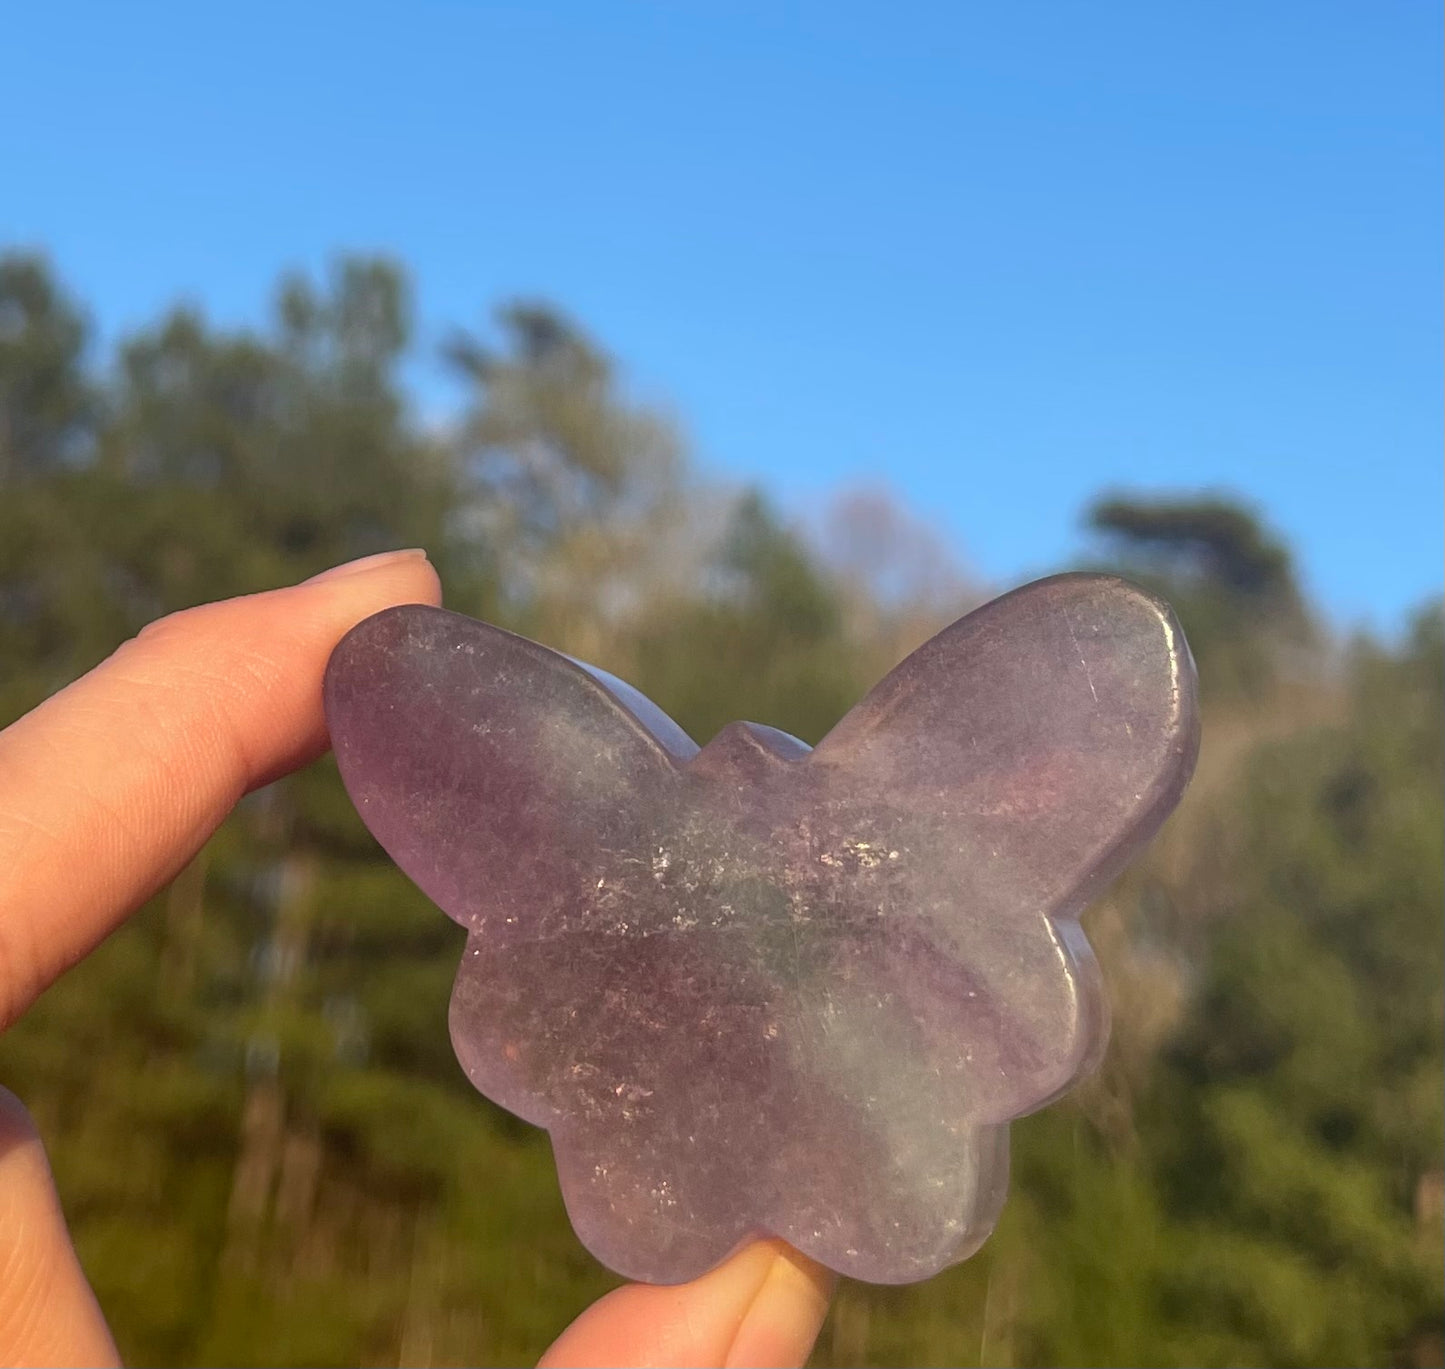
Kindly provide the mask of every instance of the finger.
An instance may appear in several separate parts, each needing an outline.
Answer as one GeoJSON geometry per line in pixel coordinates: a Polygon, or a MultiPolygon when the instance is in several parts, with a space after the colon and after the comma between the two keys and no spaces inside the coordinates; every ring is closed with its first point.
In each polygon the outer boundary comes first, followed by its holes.
{"type": "Polygon", "coordinates": [[[751,1244],[700,1280],[673,1287],[633,1284],[614,1291],[584,1312],[550,1348],[540,1363],[544,1369],[559,1369],[563,1366],[724,1366],[802,1366],[810,1353],[826,1312],[835,1276],[783,1242],[772,1240],[751,1244]]]}
{"type": "Polygon", "coordinates": [[[39,1137],[26,1111],[12,1094],[0,1087],[0,1362],[9,1365],[119,1365],[118,1353],[73,1250],[39,1137]]]}
{"type": "Polygon", "coordinates": [[[242,794],[315,757],[326,745],[321,686],[326,659],[340,637],[359,620],[394,603],[439,602],[438,579],[420,551],[369,558],[298,586],[186,610],[153,624],[88,674],[0,733],[0,1030],[17,1017],[49,983],[108,934],[125,915],[182,869],[242,794]]]}

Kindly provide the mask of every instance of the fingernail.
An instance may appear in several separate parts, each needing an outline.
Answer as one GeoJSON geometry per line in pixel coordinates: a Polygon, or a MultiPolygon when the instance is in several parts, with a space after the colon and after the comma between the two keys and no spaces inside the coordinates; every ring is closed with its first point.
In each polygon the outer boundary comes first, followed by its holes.
{"type": "Polygon", "coordinates": [[[333,567],[310,578],[303,583],[312,584],[372,571],[380,568],[427,560],[427,554],[424,548],[411,548],[374,554],[333,567]]]}

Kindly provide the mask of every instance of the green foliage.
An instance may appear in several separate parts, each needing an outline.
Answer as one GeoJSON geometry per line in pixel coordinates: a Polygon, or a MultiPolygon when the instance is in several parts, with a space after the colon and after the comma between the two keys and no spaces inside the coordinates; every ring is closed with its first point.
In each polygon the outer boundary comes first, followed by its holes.
{"type": "Polygon", "coordinates": [[[1182,497],[1151,500],[1114,496],[1099,499],[1087,512],[1087,525],[1106,545],[1112,565],[1157,590],[1174,604],[1198,661],[1208,695],[1218,698],[1264,693],[1281,670],[1298,670],[1298,657],[1312,670],[1318,667],[1308,656],[1317,636],[1298,586],[1290,551],[1256,514],[1233,499],[1218,496],[1182,497]]]}
{"type": "Polygon", "coordinates": [[[734,718],[765,720],[814,744],[863,692],[855,657],[843,630],[839,597],[804,544],[780,523],[759,494],[749,493],[739,502],[704,580],[710,592],[688,605],[664,601],[639,630],[634,650],[633,682],[675,717],[691,735],[704,742],[734,718]],[[708,669],[709,659],[724,668],[708,669]]]}
{"type": "MultiPolygon", "coordinates": [[[[1114,498],[1093,511],[1117,565],[1175,597],[1204,668],[1208,720],[1200,785],[1157,848],[1091,916],[1115,993],[1116,1047],[1095,1085],[1015,1127],[1013,1193],[994,1239],[965,1265],[912,1288],[844,1287],[817,1351],[823,1364],[1439,1363],[1445,950],[1441,933],[1445,645],[1438,608],[1396,649],[1361,641],[1330,665],[1282,544],[1251,513],[1219,499],[1148,503],[1114,498]]],[[[0,722],[20,714],[161,612],[278,583],[387,546],[425,544],[442,569],[450,600],[617,670],[669,708],[701,741],[738,716],[818,739],[901,647],[898,604],[820,556],[754,493],[724,502],[690,481],[674,426],[625,394],[612,361],[574,323],[536,304],[502,311],[497,346],[459,336],[449,353],[468,387],[465,413],[444,434],[422,427],[397,378],[411,335],[405,277],[384,261],[342,261],[326,282],[285,281],[266,329],[224,332],[181,310],[125,341],[104,384],[87,368],[84,317],[40,260],[0,258],[0,722]]],[[[389,865],[360,825],[328,761],[246,800],[195,863],[0,1040],[0,1077],[30,1103],[45,1133],[82,1258],[128,1358],[149,1363],[524,1363],[612,1280],[580,1248],[566,1225],[546,1137],[477,1098],[452,1058],[445,1014],[462,935],[389,865]]],[[[852,503],[847,535],[866,560],[900,540],[877,498],[852,503]]]]}
{"type": "Polygon", "coordinates": [[[1347,720],[1261,751],[1232,798],[1239,816],[1228,859],[1237,885],[1232,905],[1214,928],[1196,999],[1160,1072],[1159,1097],[1179,1135],[1160,1179],[1202,1246],[1233,1252],[1217,1266],[1212,1325],[1273,1363],[1389,1362],[1392,1336],[1439,1307],[1438,1226],[1417,1201],[1445,1146],[1445,1115],[1440,1088],[1441,1037],[1445,1032],[1445,936],[1438,913],[1445,896],[1445,809],[1442,805],[1438,631],[1427,620],[1401,657],[1361,652],[1347,720]],[[1267,1309],[1250,1277],[1283,1279],[1291,1272],[1267,1309]],[[1246,1238],[1277,1257],[1275,1267],[1240,1246],[1246,1238]]]}
{"type": "Polygon", "coordinates": [[[1215,585],[1240,601],[1279,606],[1297,598],[1289,551],[1261,527],[1258,521],[1231,499],[1211,498],[1146,503],[1118,497],[1100,500],[1089,513],[1090,526],[1129,545],[1140,554],[1154,556],[1176,577],[1192,576],[1215,585]]]}
{"type": "Polygon", "coordinates": [[[0,482],[10,481],[84,457],[95,397],[80,365],[87,340],[85,323],[78,309],[60,290],[44,262],[33,257],[0,257],[0,482]]]}

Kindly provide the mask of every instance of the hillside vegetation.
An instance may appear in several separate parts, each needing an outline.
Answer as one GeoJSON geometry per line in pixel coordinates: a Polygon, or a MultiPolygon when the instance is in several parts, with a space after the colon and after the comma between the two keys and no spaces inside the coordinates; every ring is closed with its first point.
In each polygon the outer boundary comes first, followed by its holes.
{"type": "MultiPolygon", "coordinates": [[[[1090,511],[1098,562],[1159,586],[1177,604],[1200,664],[1206,720],[1198,783],[1150,851],[1087,917],[1115,1004],[1114,1042],[1102,1071],[1074,1096],[1015,1127],[1013,1192],[997,1234],[976,1258],[929,1283],[895,1290],[844,1285],[816,1353],[822,1364],[1440,1364],[1442,1357],[1442,829],[1442,632],[1437,606],[1400,643],[1342,642],[1298,587],[1289,553],[1258,514],[1216,496],[1147,501],[1108,491],[1090,511]]],[[[902,654],[990,592],[972,581],[882,492],[842,495],[815,528],[790,527],[758,492],[721,490],[701,480],[677,426],[631,399],[601,348],[550,307],[509,306],[486,337],[456,334],[446,354],[464,401],[446,423],[422,423],[399,375],[413,348],[405,277],[384,261],[343,260],[327,281],[283,281],[266,329],[226,332],[181,309],[94,356],[81,310],[41,260],[0,258],[0,724],[18,716],[161,613],[291,581],[353,556],[401,545],[429,548],[454,608],[503,624],[617,672],[663,704],[700,741],[740,716],[816,739],[902,654]]],[[[0,1040],[0,1080],[27,1101],[43,1129],[83,1260],[127,1358],[140,1363],[423,1364],[528,1362],[610,1279],[575,1242],[561,1207],[546,1138],[473,1094],[451,1055],[445,1009],[463,937],[378,852],[326,760],[247,799],[189,869],[0,1040]]]]}

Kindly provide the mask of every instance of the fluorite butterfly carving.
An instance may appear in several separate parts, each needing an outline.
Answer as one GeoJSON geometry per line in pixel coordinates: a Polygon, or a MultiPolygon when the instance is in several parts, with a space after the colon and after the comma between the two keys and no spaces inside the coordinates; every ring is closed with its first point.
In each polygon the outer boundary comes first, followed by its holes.
{"type": "Polygon", "coordinates": [[[659,708],[624,683],[544,647],[450,612],[422,606],[392,608],[358,625],[337,648],[326,675],[326,709],[341,774],[363,820],[404,871],[469,934],[451,1005],[452,1036],[462,1066],[482,1093],[551,1134],[566,1204],[581,1241],[603,1262],[630,1278],[675,1283],[708,1271],[751,1234],[774,1233],[838,1272],[881,1283],[917,1280],[969,1255],[989,1233],[1007,1189],[1007,1123],[1060,1095],[1100,1056],[1108,1028],[1097,968],[1078,923],[1079,913],[1155,831],[1188,783],[1198,739],[1194,665],[1168,606],[1118,578],[1068,574],[998,598],[938,634],[890,674],[813,749],[773,728],[734,722],[700,750],[659,708]]]}

